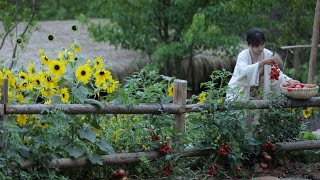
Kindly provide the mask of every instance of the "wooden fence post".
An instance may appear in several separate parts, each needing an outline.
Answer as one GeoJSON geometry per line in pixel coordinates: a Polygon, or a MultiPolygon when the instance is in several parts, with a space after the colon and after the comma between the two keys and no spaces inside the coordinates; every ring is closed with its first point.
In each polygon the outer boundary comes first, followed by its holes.
{"type": "Polygon", "coordinates": [[[8,102],[8,79],[4,79],[1,91],[1,95],[0,110],[0,116],[1,120],[6,120],[6,116],[4,115],[5,113],[5,106],[8,102]]]}
{"type": "MultiPolygon", "coordinates": [[[[184,105],[186,105],[187,93],[187,81],[183,80],[176,79],[175,81],[174,79],[174,86],[173,93],[174,91],[173,100],[173,104],[184,105]]],[[[181,132],[185,132],[185,113],[180,113],[182,114],[176,114],[174,115],[175,119],[174,128],[177,129],[181,132]]]]}

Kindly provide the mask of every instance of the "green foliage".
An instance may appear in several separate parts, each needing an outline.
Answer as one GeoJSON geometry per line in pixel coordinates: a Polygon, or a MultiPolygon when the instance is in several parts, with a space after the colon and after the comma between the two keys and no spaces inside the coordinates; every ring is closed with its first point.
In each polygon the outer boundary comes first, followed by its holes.
{"type": "Polygon", "coordinates": [[[8,39],[11,41],[12,48],[12,59],[6,59],[6,63],[4,58],[0,56],[0,62],[2,62],[2,66],[6,66],[10,69],[16,65],[18,58],[20,54],[27,44],[33,29],[36,25],[36,16],[39,9],[39,0],[13,0],[15,1],[9,0],[2,0],[0,3],[0,22],[2,26],[1,28],[2,30],[0,33],[1,44],[0,45],[0,50],[2,50],[4,42],[8,39]]]}
{"type": "Polygon", "coordinates": [[[277,94],[273,94],[269,96],[270,108],[267,110],[260,110],[260,114],[259,123],[256,127],[256,137],[259,141],[264,142],[268,141],[275,142],[286,142],[295,141],[299,140],[300,133],[302,130],[302,124],[301,120],[298,115],[299,112],[296,112],[289,108],[283,108],[280,104],[285,102],[286,98],[282,95],[277,94]]]}
{"type": "Polygon", "coordinates": [[[210,1],[156,1],[151,3],[151,1],[137,1],[133,2],[123,1],[104,1],[100,1],[104,11],[103,15],[110,20],[104,24],[92,24],[89,29],[96,40],[103,41],[107,41],[114,45],[128,49],[141,50],[148,54],[155,54],[157,59],[161,62],[165,61],[169,59],[174,59],[185,56],[191,56],[204,50],[221,48],[230,50],[230,46],[237,44],[236,38],[230,34],[224,34],[222,30],[211,21],[207,20],[207,16],[206,11],[209,7],[215,5],[210,1]]]}

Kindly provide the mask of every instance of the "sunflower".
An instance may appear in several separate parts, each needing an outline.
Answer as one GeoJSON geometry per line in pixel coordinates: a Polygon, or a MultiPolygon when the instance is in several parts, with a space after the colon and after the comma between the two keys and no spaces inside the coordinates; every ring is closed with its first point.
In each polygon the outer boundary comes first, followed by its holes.
{"type": "Polygon", "coordinates": [[[44,104],[48,105],[52,104],[52,102],[49,98],[48,100],[45,100],[44,104]]]}
{"type": "Polygon", "coordinates": [[[74,60],[75,58],[74,53],[70,51],[66,50],[63,52],[59,52],[58,55],[58,59],[63,60],[74,60]]]}
{"type": "Polygon", "coordinates": [[[306,117],[306,119],[311,117],[313,112],[313,108],[311,107],[307,107],[309,108],[303,109],[303,115],[305,119],[306,117]]]}
{"type": "Polygon", "coordinates": [[[101,57],[96,57],[95,60],[94,65],[94,69],[98,69],[103,67],[104,65],[102,60],[101,57]]]}
{"type": "Polygon", "coordinates": [[[96,81],[100,82],[98,83],[106,81],[106,79],[111,78],[112,78],[111,73],[110,71],[107,71],[103,69],[99,69],[101,70],[97,70],[94,75],[96,81]]]}
{"type": "Polygon", "coordinates": [[[76,77],[78,80],[79,81],[85,84],[87,84],[89,82],[91,75],[92,70],[89,65],[85,64],[86,65],[79,66],[76,71],[76,77]]]}
{"type": "Polygon", "coordinates": [[[49,65],[49,69],[50,73],[57,77],[59,77],[63,76],[65,72],[66,66],[65,62],[61,61],[53,60],[55,61],[52,61],[49,65]]]}
{"type": "Polygon", "coordinates": [[[16,124],[21,127],[25,126],[27,123],[28,116],[25,114],[19,114],[17,119],[15,123],[16,124]]]}
{"type": "Polygon", "coordinates": [[[104,90],[106,90],[109,94],[115,91],[118,86],[119,83],[120,82],[113,79],[109,79],[109,82],[104,84],[104,90]]]}
{"type": "Polygon", "coordinates": [[[5,76],[0,70],[0,86],[2,86],[5,78],[5,76]]]}
{"type": "Polygon", "coordinates": [[[170,85],[168,89],[168,95],[172,97],[174,93],[173,90],[174,88],[174,84],[173,83],[171,84],[170,85]]]}
{"type": "Polygon", "coordinates": [[[21,92],[22,91],[32,90],[33,88],[32,84],[28,81],[26,80],[24,80],[18,84],[18,88],[21,92]]]}
{"type": "Polygon", "coordinates": [[[207,93],[203,92],[199,95],[198,101],[199,100],[198,104],[199,104],[203,103],[206,99],[207,97],[207,93]]]}
{"type": "Polygon", "coordinates": [[[49,57],[45,55],[41,55],[41,59],[44,65],[47,66],[49,65],[50,61],[51,61],[49,57]]]}
{"type": "Polygon", "coordinates": [[[62,88],[60,94],[61,101],[64,103],[67,103],[69,99],[70,94],[69,93],[67,88],[62,88]]]}
{"type": "Polygon", "coordinates": [[[41,128],[44,129],[48,127],[48,123],[44,122],[41,122],[40,125],[41,128]]]}
{"type": "Polygon", "coordinates": [[[44,97],[48,97],[49,98],[53,96],[56,92],[54,88],[46,87],[42,88],[41,88],[40,92],[43,98],[44,97]]]}
{"type": "Polygon", "coordinates": [[[4,68],[3,70],[4,76],[4,77],[8,79],[9,86],[14,87],[15,87],[16,82],[14,77],[14,73],[10,70],[4,68]]]}
{"type": "Polygon", "coordinates": [[[41,87],[45,81],[45,78],[42,76],[37,74],[37,75],[32,76],[31,81],[31,82],[33,86],[33,87],[37,89],[41,87]]]}
{"type": "Polygon", "coordinates": [[[58,82],[58,78],[54,76],[51,76],[48,72],[44,72],[40,74],[45,80],[44,85],[45,87],[54,88],[56,87],[58,82]]]}
{"type": "Polygon", "coordinates": [[[19,72],[18,75],[19,78],[25,80],[29,79],[28,78],[28,74],[24,72],[19,72]]]}
{"type": "Polygon", "coordinates": [[[73,49],[73,51],[77,53],[81,51],[81,47],[80,43],[78,43],[75,39],[71,45],[71,49],[73,49]]]}
{"type": "Polygon", "coordinates": [[[34,64],[33,60],[30,64],[29,62],[28,69],[27,67],[29,74],[33,74],[35,71],[34,64]]]}
{"type": "Polygon", "coordinates": [[[23,94],[19,93],[20,94],[16,94],[15,97],[17,100],[18,105],[19,104],[23,104],[24,100],[24,98],[23,94]]]}

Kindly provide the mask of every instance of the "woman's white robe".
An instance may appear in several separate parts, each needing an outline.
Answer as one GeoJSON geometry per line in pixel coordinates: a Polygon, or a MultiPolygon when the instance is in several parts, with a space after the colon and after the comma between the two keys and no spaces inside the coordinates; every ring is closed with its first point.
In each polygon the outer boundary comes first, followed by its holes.
{"type": "Polygon", "coordinates": [[[237,98],[237,100],[250,100],[250,87],[256,86],[260,87],[264,87],[264,90],[268,90],[279,91],[279,87],[281,83],[291,80],[292,79],[287,76],[281,71],[280,73],[279,80],[269,80],[269,75],[271,71],[271,65],[265,65],[264,69],[264,73],[267,77],[264,81],[259,78],[259,61],[272,56],[272,52],[270,50],[266,49],[263,50],[263,57],[257,62],[252,64],[252,59],[250,55],[250,49],[246,49],[239,53],[232,77],[228,84],[229,88],[227,94],[227,99],[233,99],[237,98]]]}

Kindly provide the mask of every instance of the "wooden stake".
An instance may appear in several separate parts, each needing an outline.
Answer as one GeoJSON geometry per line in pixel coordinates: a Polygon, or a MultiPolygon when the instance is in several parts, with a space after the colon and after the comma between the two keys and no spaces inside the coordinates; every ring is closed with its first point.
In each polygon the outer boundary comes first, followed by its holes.
{"type": "MultiPolygon", "coordinates": [[[[174,88],[173,92],[174,92],[173,100],[173,104],[181,105],[185,106],[186,105],[187,93],[187,81],[183,80],[176,79],[175,81],[174,79],[174,88]]],[[[174,128],[179,130],[181,132],[185,132],[185,113],[180,113],[182,114],[176,114],[174,115],[176,120],[174,126],[174,128]]]]}
{"type": "Polygon", "coordinates": [[[318,47],[319,32],[320,22],[320,0],[317,0],[316,5],[314,20],[313,29],[312,41],[312,45],[309,62],[309,66],[308,83],[310,84],[314,84],[315,82],[315,75],[316,63],[318,47]]]}
{"type": "Polygon", "coordinates": [[[4,79],[2,88],[1,93],[2,93],[1,96],[0,111],[0,116],[1,120],[6,120],[5,111],[5,107],[8,102],[8,79],[4,79]]]}

